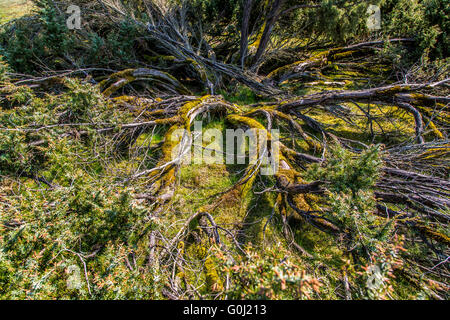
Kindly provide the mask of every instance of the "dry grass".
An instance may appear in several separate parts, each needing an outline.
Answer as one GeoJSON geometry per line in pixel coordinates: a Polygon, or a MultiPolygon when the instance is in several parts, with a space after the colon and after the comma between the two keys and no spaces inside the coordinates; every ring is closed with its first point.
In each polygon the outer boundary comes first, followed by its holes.
{"type": "Polygon", "coordinates": [[[29,12],[31,8],[31,1],[25,0],[0,0],[0,23],[3,23],[15,18],[22,16],[29,12]]]}

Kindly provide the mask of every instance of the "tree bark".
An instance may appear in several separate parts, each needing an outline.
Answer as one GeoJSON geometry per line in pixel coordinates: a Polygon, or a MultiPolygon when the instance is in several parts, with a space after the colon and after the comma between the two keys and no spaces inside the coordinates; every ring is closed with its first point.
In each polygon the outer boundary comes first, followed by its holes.
{"type": "Polygon", "coordinates": [[[248,43],[249,23],[252,5],[252,0],[243,0],[243,14],[241,30],[240,54],[240,61],[241,67],[243,70],[245,66],[245,62],[248,50],[248,43]]]}
{"type": "Polygon", "coordinates": [[[285,1],[286,0],[274,0],[272,7],[266,19],[266,24],[255,56],[253,65],[251,69],[256,69],[266,49],[270,39],[270,35],[277,20],[280,14],[280,10],[285,1]]]}

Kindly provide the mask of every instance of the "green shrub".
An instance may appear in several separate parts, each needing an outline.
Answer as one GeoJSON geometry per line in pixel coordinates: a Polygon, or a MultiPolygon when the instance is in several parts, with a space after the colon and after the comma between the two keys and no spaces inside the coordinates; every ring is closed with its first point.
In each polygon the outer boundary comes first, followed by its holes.
{"type": "MultiPolygon", "coordinates": [[[[229,26],[234,21],[236,21],[241,9],[241,1],[233,0],[194,0],[189,2],[190,11],[189,9],[190,18],[196,23],[200,18],[204,26],[203,26],[210,34],[219,34],[223,33],[223,26],[229,26]]],[[[235,29],[231,31],[238,31],[235,29]]],[[[257,3],[260,1],[254,1],[257,3]]]]}
{"type": "Polygon", "coordinates": [[[68,89],[60,98],[64,112],[64,117],[67,122],[92,122],[96,115],[104,109],[105,102],[103,97],[100,92],[98,87],[92,85],[87,83],[83,83],[76,79],[66,79],[65,84],[68,89]]]}
{"type": "MultiPolygon", "coordinates": [[[[136,39],[139,35],[140,31],[136,24],[129,20],[125,19],[120,22],[118,26],[118,30],[113,29],[107,36],[105,40],[109,50],[115,58],[119,58],[121,62],[125,63],[127,66],[134,57],[134,44],[136,39]]],[[[103,42],[98,39],[96,39],[94,43],[97,46],[103,42]]]]}
{"type": "Polygon", "coordinates": [[[29,149],[27,144],[25,135],[21,134],[17,132],[0,132],[0,174],[5,175],[11,173],[17,173],[30,172],[33,167],[32,162],[33,156],[29,149]]]}
{"type": "Polygon", "coordinates": [[[5,32],[1,37],[3,41],[1,42],[6,42],[4,52],[8,62],[11,67],[16,71],[25,73],[30,72],[34,69],[32,62],[35,58],[35,54],[40,55],[38,51],[32,38],[29,37],[30,30],[28,25],[20,21],[17,21],[15,27],[14,31],[11,35],[10,32],[5,32]]]}
{"type": "Polygon", "coordinates": [[[356,156],[349,151],[339,146],[334,146],[330,148],[328,163],[323,167],[317,164],[312,165],[307,175],[310,179],[327,181],[330,183],[328,187],[331,192],[339,193],[341,192],[355,194],[360,190],[365,191],[369,190],[375,183],[380,173],[380,170],[383,163],[380,157],[380,146],[374,146],[365,151],[361,155],[356,156]]]}
{"type": "MultiPolygon", "coordinates": [[[[21,196],[21,201],[9,200],[21,212],[19,225],[5,230],[0,241],[0,298],[21,299],[25,298],[42,299],[71,299],[75,298],[118,299],[145,299],[158,296],[159,287],[164,278],[159,273],[158,269],[137,269],[131,272],[122,261],[137,248],[147,224],[137,222],[142,221],[148,212],[132,207],[127,190],[120,192],[97,183],[86,174],[74,179],[72,187],[62,187],[55,190],[44,190],[37,192],[23,187],[16,190],[21,196]],[[87,268],[87,279],[84,273],[84,262],[87,268]],[[75,281],[75,288],[68,284],[75,281]],[[94,251],[92,258],[86,256],[94,251]]],[[[5,210],[2,217],[2,221],[18,221],[13,210],[5,210]]]]}
{"type": "Polygon", "coordinates": [[[220,251],[217,254],[217,262],[220,269],[220,274],[228,274],[230,278],[230,288],[226,293],[230,299],[272,299],[276,300],[281,299],[310,299],[314,293],[318,293],[320,289],[320,282],[315,278],[307,274],[305,270],[299,265],[299,261],[287,252],[282,250],[272,251],[266,251],[263,256],[249,244],[246,251],[246,255],[242,255],[236,256],[236,260],[232,261],[220,251]]]}
{"type": "Polygon", "coordinates": [[[258,96],[250,89],[248,87],[242,86],[238,86],[233,92],[232,94],[228,93],[229,92],[223,91],[221,92],[226,100],[232,102],[232,103],[245,104],[252,104],[257,102],[260,100],[258,96]]]}
{"type": "Polygon", "coordinates": [[[389,230],[390,222],[385,223],[373,214],[376,204],[373,194],[373,189],[381,171],[382,163],[379,146],[373,146],[357,156],[342,147],[335,146],[331,148],[328,162],[323,167],[315,163],[308,171],[308,175],[311,180],[320,180],[325,182],[329,193],[327,197],[330,209],[325,212],[325,217],[334,223],[346,236],[343,244],[346,250],[358,252],[358,256],[369,257],[376,249],[376,245],[384,239],[389,230]]]}
{"type": "Polygon", "coordinates": [[[9,68],[8,64],[7,64],[2,56],[0,56],[0,84],[5,81],[8,80],[8,75],[6,74],[10,71],[9,68]]]}
{"type": "Polygon", "coordinates": [[[0,33],[0,42],[2,43],[4,53],[11,67],[15,70],[22,73],[31,73],[40,68],[39,64],[45,63],[47,67],[56,68],[68,50],[74,48],[74,38],[72,33],[70,33],[65,23],[65,17],[58,12],[50,0],[35,0],[35,8],[36,17],[19,19],[9,27],[3,29],[0,33]]]}
{"type": "Polygon", "coordinates": [[[34,0],[38,8],[38,15],[43,27],[42,38],[38,40],[51,54],[58,55],[62,55],[67,52],[72,40],[65,22],[65,17],[59,14],[52,1],[46,0],[34,0]]]}
{"type": "Polygon", "coordinates": [[[388,297],[392,290],[391,281],[393,277],[392,271],[399,266],[399,253],[402,249],[402,239],[393,235],[395,221],[378,217],[373,213],[377,210],[373,190],[381,170],[382,164],[380,146],[373,146],[356,156],[347,150],[336,146],[331,149],[329,160],[324,166],[314,165],[307,171],[310,179],[326,181],[326,186],[329,191],[326,196],[329,207],[324,213],[324,217],[338,226],[342,233],[338,240],[338,244],[343,250],[344,256],[353,257],[353,262],[349,262],[346,268],[352,279],[360,289],[355,295],[359,298],[379,299],[388,297]]]}
{"type": "Polygon", "coordinates": [[[370,4],[376,5],[380,3],[380,0],[368,2],[362,1],[345,1],[345,2],[333,0],[323,0],[317,10],[308,11],[309,15],[308,20],[311,24],[309,31],[326,36],[329,39],[334,42],[342,43],[367,34],[367,29],[366,25],[367,19],[367,9],[370,4]]]}
{"type": "Polygon", "coordinates": [[[383,14],[383,32],[393,37],[412,37],[416,39],[417,43],[415,52],[416,56],[429,55],[431,59],[441,59],[448,56],[450,25],[450,4],[448,0],[386,0],[382,8],[383,14]]]}

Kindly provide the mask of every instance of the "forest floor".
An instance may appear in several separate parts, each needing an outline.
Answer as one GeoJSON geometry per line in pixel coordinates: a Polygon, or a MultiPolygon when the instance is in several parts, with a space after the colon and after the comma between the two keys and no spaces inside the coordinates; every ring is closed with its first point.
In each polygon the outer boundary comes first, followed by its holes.
{"type": "MultiPolygon", "coordinates": [[[[46,20],[24,18],[3,33],[6,62],[0,64],[0,299],[412,299],[448,299],[450,273],[448,268],[450,184],[448,177],[449,142],[448,79],[433,78],[433,82],[403,83],[398,77],[392,58],[383,52],[387,44],[407,49],[411,39],[366,42],[339,48],[312,48],[293,54],[293,48],[283,48],[287,58],[263,63],[260,74],[245,72],[231,64],[216,62],[181,45],[190,42],[188,36],[179,41],[180,31],[162,15],[153,28],[123,22],[121,16],[111,24],[94,24],[85,30],[103,30],[94,37],[72,31],[60,34],[51,30],[64,30],[57,24],[38,28],[41,21],[55,21],[56,10],[47,12],[46,20]],[[213,128],[224,138],[230,129],[261,129],[269,137],[260,154],[279,153],[276,175],[262,175],[263,159],[247,164],[205,161],[215,153],[224,161],[228,153],[235,155],[238,149],[212,151],[212,140],[175,143],[177,130],[203,137],[213,128]],[[201,163],[182,161],[184,151],[202,151],[205,157],[201,163]],[[269,129],[279,129],[279,139],[273,138],[269,129]],[[28,37],[30,30],[41,30],[35,37],[28,37]],[[195,129],[194,119],[202,123],[202,130],[195,129]],[[133,39],[149,39],[143,44],[133,39]]],[[[0,23],[24,13],[28,9],[26,1],[0,1],[0,23]]],[[[252,157],[244,144],[246,163],[252,157]]]]}

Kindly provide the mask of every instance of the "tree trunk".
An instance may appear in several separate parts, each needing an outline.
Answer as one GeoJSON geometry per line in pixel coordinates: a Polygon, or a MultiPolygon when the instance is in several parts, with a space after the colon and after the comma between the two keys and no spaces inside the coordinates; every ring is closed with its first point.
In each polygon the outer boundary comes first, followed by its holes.
{"type": "Polygon", "coordinates": [[[249,23],[252,5],[252,0],[242,0],[244,1],[243,6],[243,14],[241,30],[240,54],[240,60],[241,68],[244,69],[245,63],[246,58],[248,50],[248,43],[249,23]]]}
{"type": "Polygon", "coordinates": [[[270,35],[277,20],[279,16],[282,5],[284,4],[285,0],[274,0],[272,7],[266,19],[266,23],[264,31],[259,44],[252,68],[252,69],[256,69],[266,49],[270,39],[270,35]]]}

